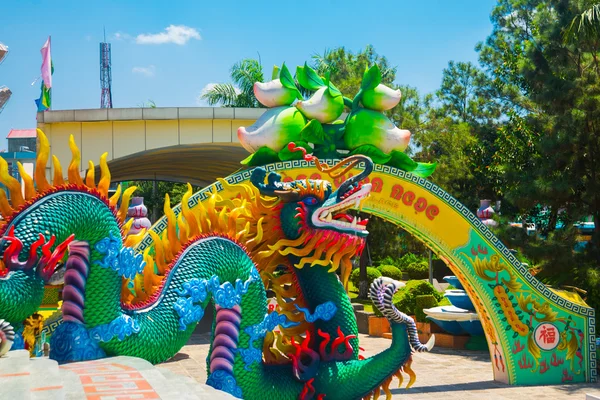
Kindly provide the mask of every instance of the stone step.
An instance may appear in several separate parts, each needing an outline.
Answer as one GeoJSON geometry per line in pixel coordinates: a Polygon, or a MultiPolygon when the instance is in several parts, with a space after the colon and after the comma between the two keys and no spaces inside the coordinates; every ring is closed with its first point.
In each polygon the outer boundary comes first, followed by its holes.
{"type": "Polygon", "coordinates": [[[224,392],[215,389],[203,383],[199,383],[191,377],[180,375],[166,368],[157,367],[170,382],[182,382],[184,385],[175,384],[173,389],[178,393],[181,391],[185,394],[193,393],[197,396],[190,398],[197,399],[212,399],[223,400],[233,399],[236,398],[224,392]]]}
{"type": "Polygon", "coordinates": [[[0,358],[0,374],[11,373],[19,373],[24,371],[28,367],[30,358],[29,351],[25,350],[15,350],[13,351],[9,351],[4,357],[0,358]]]}
{"type": "Polygon", "coordinates": [[[85,391],[83,385],[81,384],[80,377],[72,371],[60,368],[60,374],[63,382],[63,386],[66,400],[74,400],[85,399],[86,397],[85,391]]]}
{"type": "Polygon", "coordinates": [[[359,333],[369,334],[369,316],[373,316],[374,314],[370,312],[362,311],[355,311],[355,315],[357,322],[358,329],[359,333]]]}
{"type": "Polygon", "coordinates": [[[0,399],[31,399],[30,392],[29,392],[31,380],[29,368],[29,352],[26,350],[17,350],[13,351],[9,351],[4,357],[0,358],[0,399]]]}
{"type": "Polygon", "coordinates": [[[31,399],[41,400],[44,399],[65,399],[65,393],[63,385],[63,379],[57,362],[46,357],[30,359],[29,367],[30,373],[30,389],[31,399]]]}
{"type": "Polygon", "coordinates": [[[11,351],[4,357],[0,359],[0,399],[21,399],[44,400],[65,399],[65,392],[63,386],[63,382],[57,362],[46,357],[34,358],[30,359],[28,350],[17,350],[11,351]]]}
{"type": "Polygon", "coordinates": [[[215,389],[188,376],[179,375],[165,368],[157,367],[140,358],[122,356],[92,361],[66,364],[59,367],[57,362],[46,357],[34,358],[30,359],[27,351],[15,351],[0,360],[0,399],[51,400],[70,400],[83,399],[94,393],[107,398],[112,398],[119,395],[127,395],[132,398],[142,396],[154,396],[166,400],[185,400],[208,399],[222,400],[235,399],[231,395],[215,389]]]}
{"type": "Polygon", "coordinates": [[[157,367],[142,359],[133,357],[120,356],[87,362],[65,364],[60,367],[60,374],[65,383],[64,391],[66,400],[84,398],[92,393],[101,394],[107,398],[114,398],[116,394],[126,395],[130,398],[154,396],[165,400],[228,399],[234,399],[234,397],[203,384],[196,382],[193,378],[176,374],[165,368],[157,367]]]}

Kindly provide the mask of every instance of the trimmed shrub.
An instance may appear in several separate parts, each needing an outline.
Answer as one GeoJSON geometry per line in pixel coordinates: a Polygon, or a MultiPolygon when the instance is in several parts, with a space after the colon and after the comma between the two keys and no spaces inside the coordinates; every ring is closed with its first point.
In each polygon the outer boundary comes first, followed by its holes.
{"type": "Polygon", "coordinates": [[[437,302],[443,298],[443,294],[437,292],[433,286],[426,281],[417,281],[413,280],[407,282],[405,287],[399,290],[394,296],[394,304],[398,310],[409,315],[415,315],[416,301],[416,297],[422,295],[433,295],[437,302]]]}
{"type": "Polygon", "coordinates": [[[410,264],[402,269],[403,271],[408,273],[410,279],[427,279],[429,276],[429,267],[427,261],[418,261],[410,264]]]}
{"type": "Polygon", "coordinates": [[[401,270],[406,272],[406,267],[415,262],[421,261],[424,259],[412,253],[407,253],[399,259],[395,265],[401,270]]]}
{"type": "MultiPolygon", "coordinates": [[[[367,280],[369,287],[373,281],[377,278],[382,276],[381,272],[377,268],[371,267],[367,267],[367,280]]],[[[355,268],[352,272],[349,279],[358,290],[360,283],[360,268],[355,268]]]]}
{"type": "Polygon", "coordinates": [[[442,297],[442,299],[438,301],[438,306],[451,306],[452,304],[448,298],[446,297],[442,297]]]}
{"type": "Polygon", "coordinates": [[[438,306],[438,302],[434,295],[420,295],[416,296],[415,315],[417,322],[428,322],[426,315],[423,311],[423,309],[427,309],[438,306]]]}
{"type": "Polygon", "coordinates": [[[382,265],[377,268],[380,272],[381,272],[382,276],[392,278],[390,279],[398,280],[398,281],[402,280],[402,271],[398,268],[392,265],[382,265]]]}

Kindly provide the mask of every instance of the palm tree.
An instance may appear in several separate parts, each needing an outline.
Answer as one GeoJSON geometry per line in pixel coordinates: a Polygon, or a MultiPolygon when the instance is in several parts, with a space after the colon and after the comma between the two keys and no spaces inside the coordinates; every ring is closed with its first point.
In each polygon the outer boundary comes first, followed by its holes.
{"type": "Polygon", "coordinates": [[[565,32],[564,37],[565,41],[569,41],[582,38],[597,38],[600,34],[600,3],[595,3],[573,19],[569,27],[565,32]]]}
{"type": "Polygon", "coordinates": [[[263,107],[256,99],[253,89],[254,83],[264,81],[262,66],[259,60],[253,59],[243,59],[231,68],[230,75],[233,83],[219,83],[202,93],[201,99],[206,100],[208,104],[212,106],[219,104],[224,107],[239,107],[256,108],[263,107]]]}

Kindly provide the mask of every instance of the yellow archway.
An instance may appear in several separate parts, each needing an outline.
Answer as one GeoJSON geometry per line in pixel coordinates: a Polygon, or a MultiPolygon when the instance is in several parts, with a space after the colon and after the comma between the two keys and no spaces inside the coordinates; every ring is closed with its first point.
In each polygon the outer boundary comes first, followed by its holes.
{"type": "MultiPolygon", "coordinates": [[[[364,202],[363,211],[383,218],[399,225],[420,239],[443,259],[458,277],[473,301],[483,325],[491,355],[495,380],[516,385],[560,384],[566,382],[594,382],[596,378],[595,337],[595,311],[577,299],[550,289],[533,277],[502,243],[486,228],[472,212],[443,190],[427,180],[389,166],[376,165],[369,179],[373,186],[371,196],[364,202]]],[[[278,171],[285,180],[322,178],[313,164],[305,161],[290,161],[264,166],[268,170],[278,171]]],[[[211,191],[227,196],[219,182],[193,195],[189,202],[190,207],[207,199],[211,191]]],[[[245,170],[225,178],[230,183],[241,183],[249,180],[251,171],[245,170]]],[[[160,234],[166,227],[166,219],[161,219],[152,229],[160,234]]],[[[141,251],[152,243],[149,235],[137,247],[141,251]]],[[[333,183],[338,186],[348,176],[342,176],[333,183]]],[[[358,174],[358,168],[348,174],[358,174]]],[[[178,214],[180,205],[173,209],[178,214]]]]}

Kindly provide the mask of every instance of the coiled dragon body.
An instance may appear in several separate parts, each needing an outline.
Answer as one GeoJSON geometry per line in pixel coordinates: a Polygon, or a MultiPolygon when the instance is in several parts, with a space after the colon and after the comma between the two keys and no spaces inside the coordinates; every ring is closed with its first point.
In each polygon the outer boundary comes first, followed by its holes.
{"type": "Polygon", "coordinates": [[[412,321],[379,299],[398,288],[393,282],[378,281],[372,292],[373,301],[390,320],[394,337],[390,349],[366,360],[359,356],[356,321],[345,288],[351,269],[351,258],[363,251],[367,224],[348,214],[369,194],[370,185],[360,183],[372,170],[372,162],[367,157],[350,158],[331,168],[315,160],[317,167],[334,178],[360,162],[366,163],[364,172],[344,182],[336,192],[328,181],[310,180],[282,183],[278,175],[258,168],[253,171],[251,185],[230,185],[222,179],[221,184],[237,196],[222,199],[216,192],[207,201],[190,209],[191,186],[182,201],[182,213],[176,217],[166,197],[165,211],[169,224],[162,237],[151,232],[155,246],[139,255],[132,248],[144,235],[127,236],[130,224],[125,223],[127,205],[135,187],[108,197],[109,174],[105,155],[101,158],[102,177],[96,187],[92,167],[85,181],[79,176],[79,152],[71,138],[73,157],[68,173],[69,183],[65,183],[56,158],[54,184],[47,183],[44,172],[49,150],[47,138],[39,131],[39,158],[34,181],[24,174],[25,190],[8,173],[6,164],[0,163],[0,179],[10,190],[12,205],[0,191],[0,206],[5,222],[1,229],[3,258],[0,267],[0,316],[19,329],[21,322],[39,308],[44,281],[49,279],[58,263],[64,263],[63,322],[52,335],[49,355],[60,362],[80,361],[115,355],[132,355],[157,363],[172,357],[187,341],[207,307],[214,307],[213,339],[207,363],[209,385],[247,399],[260,399],[270,392],[279,399],[314,398],[357,399],[388,390],[391,379],[403,369],[411,375],[409,364],[412,351],[425,349],[414,336],[412,321]],[[279,310],[267,314],[266,290],[274,291],[279,310]]]}

